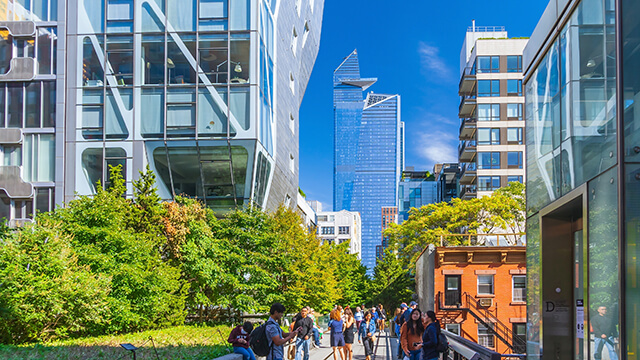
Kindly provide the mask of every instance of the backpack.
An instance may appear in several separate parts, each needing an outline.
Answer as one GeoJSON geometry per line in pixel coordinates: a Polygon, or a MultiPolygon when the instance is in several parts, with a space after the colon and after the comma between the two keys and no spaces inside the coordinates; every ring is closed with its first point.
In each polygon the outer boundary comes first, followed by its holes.
{"type": "Polygon", "coordinates": [[[396,317],[395,322],[398,326],[402,326],[402,325],[404,322],[404,312],[402,312],[396,317]]]}
{"type": "Polygon", "coordinates": [[[272,347],[269,343],[267,334],[266,330],[267,326],[267,321],[252,331],[250,335],[250,342],[249,344],[254,353],[258,356],[264,357],[268,355],[272,347]]]}
{"type": "Polygon", "coordinates": [[[440,331],[438,331],[438,336],[437,340],[436,351],[439,353],[444,353],[448,352],[449,348],[448,340],[444,334],[440,331]]]}

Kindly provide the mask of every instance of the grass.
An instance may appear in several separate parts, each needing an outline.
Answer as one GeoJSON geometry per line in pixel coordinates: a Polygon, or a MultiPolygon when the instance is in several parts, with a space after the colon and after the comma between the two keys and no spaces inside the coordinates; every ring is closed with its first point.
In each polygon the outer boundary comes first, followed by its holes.
{"type": "Polygon", "coordinates": [[[156,359],[156,355],[151,339],[152,339],[160,359],[209,360],[230,353],[231,349],[226,341],[230,331],[230,326],[180,326],[159,330],[153,330],[128,334],[103,336],[51,342],[49,343],[14,346],[0,345],[0,359],[41,360],[41,359],[64,360],[105,359],[111,360],[132,359],[132,354],[121,347],[120,343],[130,343],[139,348],[136,352],[138,360],[151,359],[156,359]]]}

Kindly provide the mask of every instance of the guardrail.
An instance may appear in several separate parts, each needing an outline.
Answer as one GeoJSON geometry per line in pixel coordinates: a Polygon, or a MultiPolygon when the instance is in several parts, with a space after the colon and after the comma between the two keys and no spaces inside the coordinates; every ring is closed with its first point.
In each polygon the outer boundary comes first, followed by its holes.
{"type": "Polygon", "coordinates": [[[500,353],[493,351],[467,339],[465,339],[453,333],[443,329],[442,332],[447,338],[449,344],[450,350],[448,355],[448,359],[453,360],[460,360],[464,359],[475,360],[500,360],[502,356],[500,353]]]}

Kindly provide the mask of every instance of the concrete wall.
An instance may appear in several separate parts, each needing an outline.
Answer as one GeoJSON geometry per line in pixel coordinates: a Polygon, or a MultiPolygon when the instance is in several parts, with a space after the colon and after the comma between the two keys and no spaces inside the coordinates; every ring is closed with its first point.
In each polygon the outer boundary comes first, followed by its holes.
{"type": "Polygon", "coordinates": [[[416,273],[415,277],[416,285],[416,293],[418,297],[418,301],[419,307],[422,311],[435,310],[434,301],[434,282],[435,260],[435,253],[436,249],[434,245],[429,245],[423,252],[418,259],[416,263],[416,273]]]}

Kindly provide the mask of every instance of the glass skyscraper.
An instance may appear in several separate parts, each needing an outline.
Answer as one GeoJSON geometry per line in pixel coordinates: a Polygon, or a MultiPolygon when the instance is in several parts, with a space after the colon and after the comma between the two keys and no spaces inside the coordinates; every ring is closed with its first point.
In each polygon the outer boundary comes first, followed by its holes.
{"type": "Polygon", "coordinates": [[[354,50],[334,72],[334,198],[333,205],[334,211],[346,210],[360,212],[362,221],[362,263],[372,270],[376,262],[376,246],[381,244],[381,229],[380,215],[382,207],[397,206],[398,186],[401,174],[402,159],[404,152],[400,116],[400,96],[370,93],[365,95],[365,90],[376,82],[376,78],[361,78],[357,51],[354,50]]]}
{"type": "Polygon", "coordinates": [[[121,164],[129,195],[133,191],[132,182],[147,165],[157,174],[159,195],[165,200],[182,195],[201,199],[215,210],[223,211],[252,201],[259,206],[272,209],[281,203],[294,205],[298,186],[298,111],[318,50],[324,0],[9,0],[0,9],[0,38],[0,55],[6,65],[0,65],[0,109],[3,115],[0,126],[10,131],[0,137],[3,161],[0,171],[0,188],[12,181],[20,185],[0,192],[0,217],[18,221],[32,218],[35,210],[45,210],[81,195],[94,195],[98,186],[109,186],[108,166],[121,164]]]}

